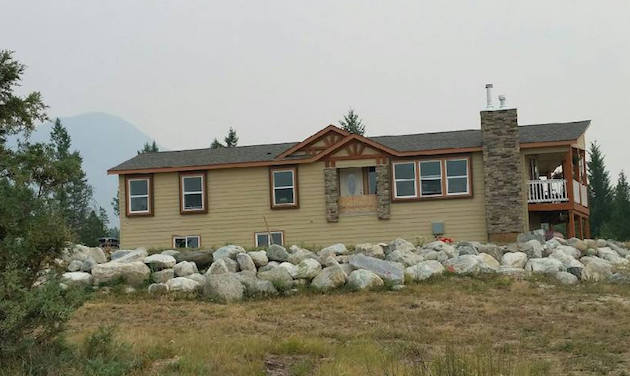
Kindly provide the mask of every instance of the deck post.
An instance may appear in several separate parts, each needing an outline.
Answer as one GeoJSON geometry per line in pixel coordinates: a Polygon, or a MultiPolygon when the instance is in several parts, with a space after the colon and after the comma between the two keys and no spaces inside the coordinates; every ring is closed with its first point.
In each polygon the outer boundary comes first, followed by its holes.
{"type": "Polygon", "coordinates": [[[574,217],[575,215],[573,210],[569,210],[568,213],[569,219],[568,217],[567,234],[567,238],[571,238],[575,237],[575,219],[574,217]]]}

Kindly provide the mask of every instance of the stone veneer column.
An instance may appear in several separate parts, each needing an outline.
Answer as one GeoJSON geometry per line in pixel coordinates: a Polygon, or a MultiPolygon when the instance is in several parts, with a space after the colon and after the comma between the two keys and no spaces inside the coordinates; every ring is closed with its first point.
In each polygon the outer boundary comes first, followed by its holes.
{"type": "Polygon", "coordinates": [[[324,170],[325,198],[326,208],[326,218],[328,222],[338,222],[339,216],[339,189],[338,184],[337,169],[334,167],[325,167],[324,170]]]}
{"type": "Polygon", "coordinates": [[[483,149],[483,161],[485,192],[486,221],[489,241],[501,243],[515,241],[518,234],[523,231],[524,225],[523,211],[524,203],[520,149],[516,109],[481,111],[481,125],[483,149]]]}
{"type": "Polygon", "coordinates": [[[390,206],[391,202],[391,181],[389,165],[385,164],[383,165],[378,165],[375,167],[377,188],[377,215],[379,219],[389,219],[391,214],[390,206]]]}

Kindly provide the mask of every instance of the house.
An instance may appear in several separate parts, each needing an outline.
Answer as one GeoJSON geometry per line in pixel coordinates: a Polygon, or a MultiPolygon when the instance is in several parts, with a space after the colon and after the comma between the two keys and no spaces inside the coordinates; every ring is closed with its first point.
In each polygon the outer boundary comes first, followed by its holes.
{"type": "Polygon", "coordinates": [[[352,134],[331,125],[300,142],[222,148],[142,153],[107,171],[119,175],[119,187],[121,247],[212,247],[232,243],[248,246],[266,246],[272,243],[287,244],[326,245],[332,242],[379,242],[402,236],[410,240],[443,235],[459,240],[503,242],[513,241],[519,233],[532,229],[544,228],[564,232],[566,236],[589,237],[587,189],[585,162],[585,133],[591,121],[518,126],[516,109],[503,106],[492,107],[489,101],[489,107],[481,111],[481,129],[393,136],[368,137],[352,134]]]}

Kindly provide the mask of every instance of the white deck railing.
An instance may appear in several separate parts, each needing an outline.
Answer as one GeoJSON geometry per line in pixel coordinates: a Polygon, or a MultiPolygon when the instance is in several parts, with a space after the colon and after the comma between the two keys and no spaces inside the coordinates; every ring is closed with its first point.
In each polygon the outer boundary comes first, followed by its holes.
{"type": "Polygon", "coordinates": [[[528,203],[544,203],[563,202],[568,201],[568,197],[566,180],[562,179],[551,179],[547,180],[530,180],[528,186],[528,203]]]}

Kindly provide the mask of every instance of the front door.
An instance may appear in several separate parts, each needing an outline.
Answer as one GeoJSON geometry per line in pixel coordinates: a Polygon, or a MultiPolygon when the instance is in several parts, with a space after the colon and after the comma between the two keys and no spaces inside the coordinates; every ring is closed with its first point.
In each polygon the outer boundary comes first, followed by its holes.
{"type": "Polygon", "coordinates": [[[363,168],[344,168],[340,170],[340,196],[344,197],[359,196],[364,195],[363,176],[363,168]]]}

